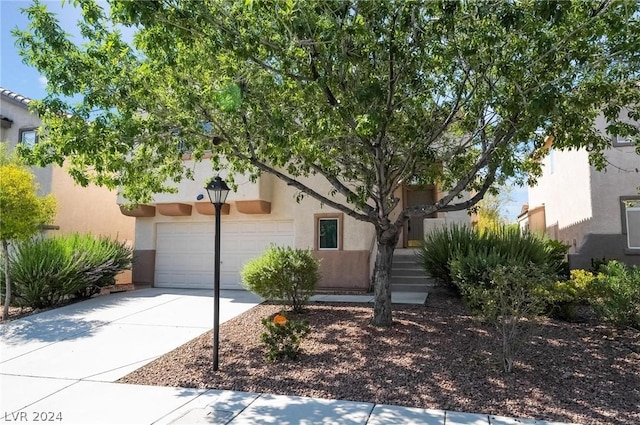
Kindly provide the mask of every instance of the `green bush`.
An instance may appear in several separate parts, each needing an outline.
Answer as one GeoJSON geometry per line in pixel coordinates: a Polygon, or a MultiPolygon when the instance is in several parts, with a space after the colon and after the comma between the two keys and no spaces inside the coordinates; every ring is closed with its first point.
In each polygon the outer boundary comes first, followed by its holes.
{"type": "Polygon", "coordinates": [[[467,253],[473,251],[480,243],[478,233],[468,227],[454,224],[431,232],[426,236],[424,241],[417,253],[420,262],[427,273],[447,286],[453,286],[453,281],[450,270],[450,261],[459,253],[467,253]]]}
{"type": "Polygon", "coordinates": [[[59,303],[83,287],[84,282],[79,272],[80,266],[78,259],[68,255],[65,246],[56,238],[19,242],[21,243],[16,244],[10,258],[10,271],[13,288],[13,303],[19,306],[37,308],[45,308],[59,303]]]}
{"type": "Polygon", "coordinates": [[[576,316],[576,308],[582,304],[589,304],[591,299],[591,293],[596,277],[592,272],[580,269],[570,271],[570,279],[562,281],[557,281],[542,292],[547,301],[547,312],[553,317],[563,320],[575,320],[576,316]]]}
{"type": "Polygon", "coordinates": [[[266,346],[265,358],[269,361],[273,362],[285,359],[294,360],[298,358],[301,352],[300,344],[303,338],[310,333],[310,326],[308,321],[304,320],[294,320],[287,318],[285,312],[277,314],[261,320],[266,329],[260,336],[261,340],[266,346]]]}
{"type": "Polygon", "coordinates": [[[600,266],[600,272],[594,282],[593,303],[596,310],[600,317],[619,326],[629,326],[640,330],[640,268],[627,266],[617,261],[611,261],[600,266]]]}
{"type": "Polygon", "coordinates": [[[313,293],[320,278],[318,261],[309,250],[304,250],[272,246],[261,256],[250,261],[245,265],[241,273],[243,283],[246,288],[264,298],[269,300],[280,301],[288,305],[296,312],[302,311],[313,293]]]}
{"type": "Polygon", "coordinates": [[[99,292],[102,287],[109,286],[116,283],[116,276],[123,271],[131,268],[133,255],[132,250],[123,243],[111,239],[107,237],[96,237],[89,235],[74,234],[63,239],[68,255],[77,258],[81,267],[80,271],[85,281],[83,287],[73,295],[80,298],[87,298],[99,292]]]}
{"type": "Polygon", "coordinates": [[[17,243],[12,251],[9,261],[13,287],[15,305],[39,308],[51,306],[70,298],[87,297],[99,292],[100,288],[115,283],[115,278],[118,273],[131,268],[133,251],[124,244],[107,238],[73,234],[72,235],[38,239],[17,243]]]}
{"type": "Polygon", "coordinates": [[[475,282],[486,285],[488,281],[489,272],[497,265],[506,263],[525,264],[531,263],[546,269],[552,274],[561,275],[566,268],[565,255],[569,247],[559,242],[549,240],[531,233],[521,233],[518,227],[504,226],[491,230],[480,232],[465,226],[454,226],[437,230],[428,235],[418,254],[425,271],[448,285],[452,285],[456,289],[455,281],[475,282]]]}
{"type": "Polygon", "coordinates": [[[570,245],[567,245],[562,242],[553,239],[543,238],[544,249],[551,272],[557,274],[560,279],[565,280],[570,279],[570,271],[568,262],[566,258],[570,245]]]}
{"type": "Polygon", "coordinates": [[[552,284],[552,278],[547,268],[531,263],[526,265],[515,263],[498,265],[488,273],[489,285],[479,285],[473,282],[457,281],[463,296],[468,305],[473,306],[472,311],[494,325],[502,340],[501,349],[501,359],[504,372],[511,372],[513,368],[513,360],[518,348],[518,343],[524,339],[525,319],[533,320],[543,311],[545,304],[545,298],[541,294],[540,288],[545,288],[552,284]]]}
{"type": "Polygon", "coordinates": [[[461,285],[471,285],[490,286],[491,282],[491,271],[501,264],[505,264],[510,261],[514,264],[515,259],[510,259],[502,253],[492,249],[474,251],[464,254],[458,254],[450,261],[450,271],[451,277],[455,286],[460,289],[461,285]]]}

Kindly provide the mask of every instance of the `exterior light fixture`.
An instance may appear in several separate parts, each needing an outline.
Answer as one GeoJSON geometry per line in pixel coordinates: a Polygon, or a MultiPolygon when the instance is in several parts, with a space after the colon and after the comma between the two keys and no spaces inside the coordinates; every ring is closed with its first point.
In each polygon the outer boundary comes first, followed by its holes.
{"type": "Polygon", "coordinates": [[[222,206],[225,202],[230,190],[226,183],[218,175],[205,186],[211,202],[215,208],[215,234],[214,271],[214,324],[213,347],[213,370],[217,372],[219,361],[219,344],[220,290],[220,242],[221,212],[222,206]]]}

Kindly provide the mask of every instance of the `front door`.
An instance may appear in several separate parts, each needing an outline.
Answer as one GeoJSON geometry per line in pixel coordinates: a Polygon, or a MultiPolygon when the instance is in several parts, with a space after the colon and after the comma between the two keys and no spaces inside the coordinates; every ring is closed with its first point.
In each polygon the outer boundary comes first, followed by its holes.
{"type": "MultiPolygon", "coordinates": [[[[435,212],[427,215],[411,217],[405,224],[405,230],[404,247],[412,247],[419,246],[422,242],[424,238],[424,231],[423,220],[426,218],[434,218],[437,216],[435,212]]],[[[420,205],[433,204],[436,200],[434,187],[416,186],[405,187],[404,196],[404,201],[405,208],[408,207],[420,205]]]]}

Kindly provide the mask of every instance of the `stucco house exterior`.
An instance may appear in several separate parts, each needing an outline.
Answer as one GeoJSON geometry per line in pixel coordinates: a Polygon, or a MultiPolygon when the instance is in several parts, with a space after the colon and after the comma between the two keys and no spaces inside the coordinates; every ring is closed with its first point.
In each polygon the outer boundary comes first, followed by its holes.
{"type": "MultiPolygon", "coordinates": [[[[63,167],[49,165],[45,167],[32,167],[40,187],[39,191],[42,196],[51,194],[55,197],[57,206],[55,220],[45,228],[47,235],[66,234],[76,232],[107,236],[133,244],[135,220],[122,215],[117,204],[117,193],[104,188],[95,186],[82,187],[76,184],[63,167]]],[[[7,143],[11,150],[19,143],[33,144],[37,142],[37,130],[41,124],[40,119],[28,110],[31,99],[0,86],[0,140],[7,143]]],[[[131,272],[126,272],[119,276],[118,281],[124,283],[131,281],[131,272]]]]}
{"type": "MultiPolygon", "coordinates": [[[[234,175],[238,190],[229,194],[221,216],[221,288],[226,289],[242,289],[240,271],[248,260],[258,256],[271,244],[312,250],[315,256],[320,259],[321,279],[318,289],[366,291],[370,288],[376,250],[374,229],[371,224],[359,221],[308,196],[297,202],[295,189],[270,174],[262,174],[254,184],[246,176],[234,175]]],[[[151,203],[129,210],[121,206],[122,213],[136,218],[135,233],[135,262],[133,273],[133,282],[151,284],[157,287],[192,288],[213,288],[214,264],[214,209],[203,186],[214,176],[209,160],[194,164],[187,154],[184,159],[194,171],[194,179],[181,182],[176,194],[158,194],[151,203]]],[[[433,222],[442,223],[454,221],[471,222],[467,211],[457,212],[416,218],[407,223],[397,248],[414,246],[421,241],[433,222]]],[[[404,206],[441,196],[434,187],[414,187],[408,186],[397,192],[404,206]]],[[[327,183],[326,188],[319,188],[321,193],[328,194],[331,188],[327,183]]],[[[318,189],[319,178],[310,185],[318,189]]],[[[227,180],[226,171],[221,171],[220,176],[227,180]]]]}
{"type": "MultiPolygon", "coordinates": [[[[640,265],[640,159],[633,141],[618,137],[611,137],[611,148],[605,152],[609,165],[605,171],[599,172],[589,164],[588,152],[584,149],[569,151],[555,151],[550,139],[548,143],[550,151],[543,161],[543,175],[538,180],[537,185],[528,189],[529,202],[523,208],[518,220],[522,229],[547,233],[550,237],[570,245],[569,264],[572,269],[580,268],[590,269],[592,259],[617,259],[631,265],[640,265]]],[[[596,122],[596,127],[605,133],[606,121],[601,116],[596,122]]]]}

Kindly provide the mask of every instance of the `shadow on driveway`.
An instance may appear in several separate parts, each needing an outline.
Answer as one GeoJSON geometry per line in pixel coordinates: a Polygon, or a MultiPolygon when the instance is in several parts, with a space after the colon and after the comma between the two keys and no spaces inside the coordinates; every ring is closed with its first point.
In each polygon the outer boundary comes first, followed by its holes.
{"type": "Polygon", "coordinates": [[[95,330],[100,327],[105,325],[110,322],[98,320],[85,320],[81,318],[64,318],[59,316],[49,317],[38,317],[35,315],[27,319],[17,320],[4,325],[0,329],[0,338],[3,343],[10,345],[20,345],[29,342],[58,342],[64,340],[83,338],[92,336],[95,330]]]}

